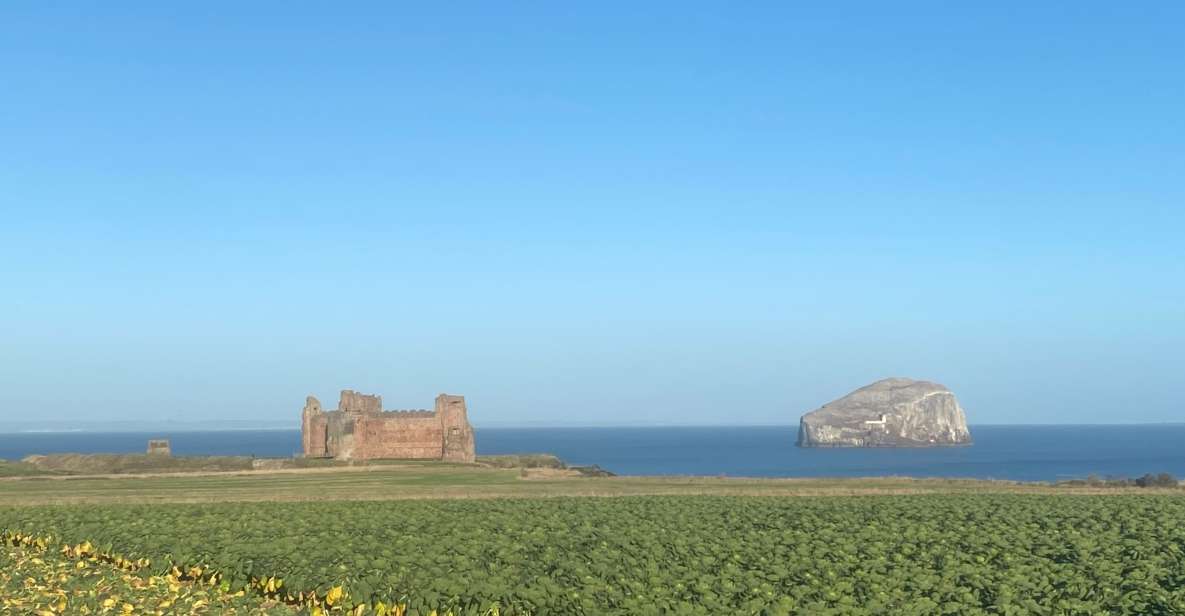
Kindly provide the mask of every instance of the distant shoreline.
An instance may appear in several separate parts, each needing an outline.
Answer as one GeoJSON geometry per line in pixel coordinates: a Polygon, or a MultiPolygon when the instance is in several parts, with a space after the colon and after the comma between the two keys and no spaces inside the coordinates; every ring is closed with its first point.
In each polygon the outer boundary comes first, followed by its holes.
{"type": "Polygon", "coordinates": [[[172,433],[217,432],[264,432],[299,431],[299,426],[295,427],[228,428],[171,428],[149,429],[113,429],[91,428],[63,429],[33,429],[11,430],[0,430],[0,435],[56,434],[139,434],[172,433]]]}
{"type": "MultiPolygon", "coordinates": [[[[299,425],[279,427],[161,427],[125,429],[113,428],[52,428],[0,429],[0,435],[51,434],[114,434],[188,433],[203,432],[268,432],[299,431],[299,425]]],[[[753,428],[797,428],[797,422],[780,424],[706,424],[591,426],[514,426],[510,425],[474,426],[478,430],[619,430],[626,429],[635,430],[753,428]]],[[[1029,427],[1033,428],[1052,427],[1116,427],[1185,426],[1185,421],[1168,421],[1164,422],[1092,423],[973,423],[968,426],[972,429],[983,427],[1029,427]]]]}

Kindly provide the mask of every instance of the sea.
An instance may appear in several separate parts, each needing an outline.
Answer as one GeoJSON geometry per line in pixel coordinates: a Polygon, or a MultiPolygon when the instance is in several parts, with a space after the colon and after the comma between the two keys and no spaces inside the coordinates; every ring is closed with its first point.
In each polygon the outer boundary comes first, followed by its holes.
{"type": "MultiPolygon", "coordinates": [[[[798,426],[730,427],[485,428],[477,428],[477,454],[553,453],[572,465],[597,465],[616,474],[751,477],[858,477],[893,476],[968,478],[1032,481],[1053,481],[1089,477],[1131,477],[1166,472],[1185,479],[1185,424],[1149,425],[972,425],[972,445],[951,447],[859,449],[841,448],[812,449],[795,447],[798,426]]],[[[243,455],[261,457],[288,457],[300,453],[299,430],[237,430],[231,431],[125,432],[46,432],[0,433],[0,459],[16,460],[38,453],[142,453],[149,438],[169,438],[174,455],[243,455]]]]}

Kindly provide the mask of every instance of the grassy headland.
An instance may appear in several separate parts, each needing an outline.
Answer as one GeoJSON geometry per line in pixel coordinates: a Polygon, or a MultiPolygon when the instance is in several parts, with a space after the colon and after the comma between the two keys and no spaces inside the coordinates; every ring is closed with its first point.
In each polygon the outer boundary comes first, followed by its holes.
{"type": "Polygon", "coordinates": [[[1123,488],[1087,486],[1056,486],[1048,484],[960,479],[864,478],[839,479],[833,478],[772,479],[701,477],[597,477],[524,473],[523,469],[417,461],[391,462],[380,464],[224,472],[184,472],[127,475],[115,474],[63,475],[32,471],[18,465],[0,483],[0,502],[17,505],[65,503],[122,503],[369,500],[578,496],[675,495],[802,496],[999,493],[1113,494],[1185,493],[1182,489],[1123,488]]]}

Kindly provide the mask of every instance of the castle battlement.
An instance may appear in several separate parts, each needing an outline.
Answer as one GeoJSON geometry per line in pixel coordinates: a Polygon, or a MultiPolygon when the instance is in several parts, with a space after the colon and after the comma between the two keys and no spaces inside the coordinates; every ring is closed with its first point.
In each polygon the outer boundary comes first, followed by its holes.
{"type": "Polygon", "coordinates": [[[423,409],[409,409],[405,410],[401,409],[399,410],[385,410],[380,414],[384,417],[391,417],[395,418],[404,417],[412,418],[417,417],[436,417],[436,412],[431,410],[423,409]]]}
{"type": "Polygon", "coordinates": [[[305,457],[327,457],[345,460],[358,459],[436,459],[473,463],[475,457],[474,432],[468,421],[464,397],[445,394],[437,396],[434,410],[420,409],[383,411],[381,396],[359,393],[352,390],[342,390],[337,410],[325,411],[316,397],[308,396],[302,415],[302,444],[305,457]]]}

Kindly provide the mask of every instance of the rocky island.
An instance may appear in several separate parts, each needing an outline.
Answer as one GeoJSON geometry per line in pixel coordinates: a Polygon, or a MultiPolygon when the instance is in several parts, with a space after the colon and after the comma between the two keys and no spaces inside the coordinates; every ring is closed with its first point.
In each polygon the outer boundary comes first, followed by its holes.
{"type": "Polygon", "coordinates": [[[969,444],[971,440],[964,413],[953,393],[941,384],[904,378],[889,378],[870,384],[801,417],[797,444],[801,447],[916,447],[969,444]]]}

